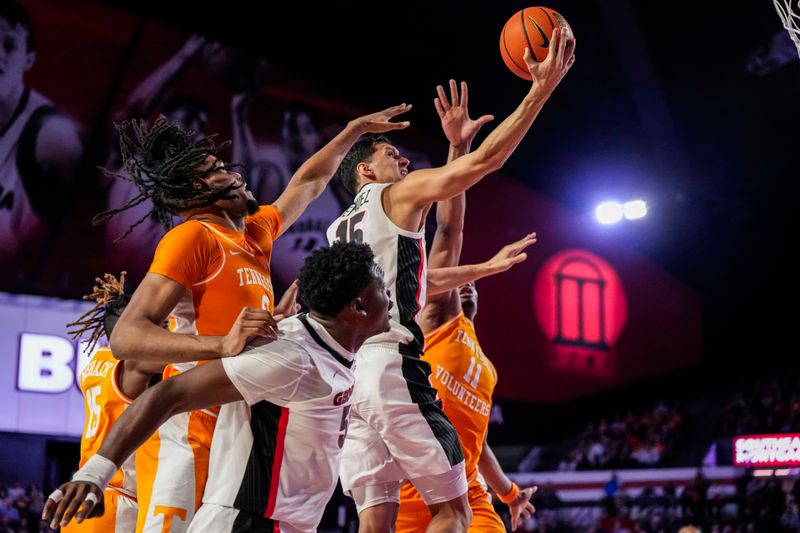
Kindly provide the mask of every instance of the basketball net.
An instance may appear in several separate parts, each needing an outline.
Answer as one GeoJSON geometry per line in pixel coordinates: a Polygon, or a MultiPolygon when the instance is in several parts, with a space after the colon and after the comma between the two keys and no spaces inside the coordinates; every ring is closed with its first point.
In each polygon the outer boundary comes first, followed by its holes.
{"type": "Polygon", "coordinates": [[[800,0],[797,0],[796,6],[792,6],[792,0],[773,0],[776,9],[783,24],[784,28],[788,31],[791,38],[797,48],[799,56],[800,54],[800,0]]]}

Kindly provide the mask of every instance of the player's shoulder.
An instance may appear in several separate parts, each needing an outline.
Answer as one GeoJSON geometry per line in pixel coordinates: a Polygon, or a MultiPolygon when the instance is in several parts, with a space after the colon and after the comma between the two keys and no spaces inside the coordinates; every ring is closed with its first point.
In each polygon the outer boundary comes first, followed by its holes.
{"type": "Polygon", "coordinates": [[[161,243],[164,244],[183,242],[212,242],[215,240],[210,229],[200,222],[192,220],[181,223],[175,226],[165,233],[161,239],[161,243]]]}

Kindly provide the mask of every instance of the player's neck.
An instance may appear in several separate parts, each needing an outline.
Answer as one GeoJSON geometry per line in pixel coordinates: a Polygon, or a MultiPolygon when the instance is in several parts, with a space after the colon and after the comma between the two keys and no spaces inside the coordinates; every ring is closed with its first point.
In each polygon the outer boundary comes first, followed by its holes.
{"type": "Polygon", "coordinates": [[[189,210],[181,213],[181,216],[184,221],[194,220],[204,222],[209,222],[232,231],[241,232],[245,231],[246,216],[236,216],[216,206],[212,205],[202,209],[189,210]]]}
{"type": "Polygon", "coordinates": [[[22,84],[18,84],[8,89],[5,94],[0,95],[0,131],[4,130],[8,123],[14,115],[19,105],[25,91],[25,86],[22,84]]]}
{"type": "Polygon", "coordinates": [[[313,319],[325,328],[325,329],[338,344],[345,349],[353,353],[357,352],[366,339],[369,338],[357,334],[352,327],[337,320],[321,316],[311,311],[309,313],[313,319]]]}

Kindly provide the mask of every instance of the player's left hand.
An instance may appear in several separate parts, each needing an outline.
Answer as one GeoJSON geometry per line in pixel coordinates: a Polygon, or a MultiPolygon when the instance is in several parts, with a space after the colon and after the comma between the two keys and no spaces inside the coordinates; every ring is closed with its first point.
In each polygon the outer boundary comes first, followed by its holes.
{"type": "Polygon", "coordinates": [[[104,495],[97,485],[84,481],[72,481],[62,485],[48,497],[43,510],[42,517],[44,521],[50,520],[50,529],[56,529],[67,525],[74,516],[78,524],[87,518],[102,516],[104,512],[104,495]]]}
{"type": "Polygon", "coordinates": [[[404,103],[399,105],[390,107],[381,111],[357,118],[350,122],[350,126],[356,127],[363,133],[382,133],[394,130],[404,129],[411,125],[409,121],[397,122],[391,122],[391,119],[403,113],[409,112],[413,105],[404,103]]]}
{"type": "Polygon", "coordinates": [[[457,147],[470,144],[481,127],[495,118],[491,115],[484,115],[475,120],[469,118],[468,103],[468,87],[466,82],[462,81],[459,95],[456,80],[449,80],[450,100],[446,96],[444,89],[441,85],[436,86],[438,97],[434,99],[434,104],[441,121],[442,128],[450,144],[457,147]]]}
{"type": "Polygon", "coordinates": [[[524,251],[526,248],[536,243],[536,233],[530,233],[520,240],[505,246],[493,257],[485,263],[489,271],[493,274],[504,272],[513,266],[527,259],[527,255],[524,251]]]}
{"type": "Polygon", "coordinates": [[[536,510],[529,500],[538,489],[539,488],[535,486],[520,490],[518,497],[515,500],[508,504],[512,523],[512,531],[515,531],[522,523],[523,519],[529,518],[536,510]]]}

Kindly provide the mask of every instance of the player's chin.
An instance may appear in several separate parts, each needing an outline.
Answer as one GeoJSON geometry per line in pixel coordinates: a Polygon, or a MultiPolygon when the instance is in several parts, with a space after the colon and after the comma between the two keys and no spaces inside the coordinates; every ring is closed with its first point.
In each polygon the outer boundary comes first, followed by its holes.
{"type": "Polygon", "coordinates": [[[248,215],[254,215],[258,212],[260,207],[258,201],[253,198],[248,198],[246,201],[246,207],[248,215]]]}

